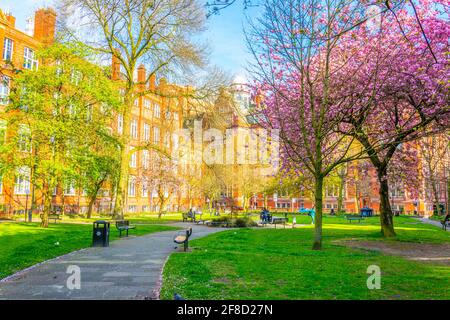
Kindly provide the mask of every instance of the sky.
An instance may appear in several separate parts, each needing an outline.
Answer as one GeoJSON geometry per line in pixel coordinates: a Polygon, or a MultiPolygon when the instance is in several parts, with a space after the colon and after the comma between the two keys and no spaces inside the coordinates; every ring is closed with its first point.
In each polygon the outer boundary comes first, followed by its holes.
{"type": "MultiPolygon", "coordinates": [[[[211,16],[207,21],[207,29],[200,38],[208,44],[210,51],[210,63],[219,67],[235,78],[247,79],[246,75],[245,66],[247,61],[251,60],[251,56],[248,52],[245,42],[245,38],[243,30],[243,26],[246,22],[245,15],[254,16],[258,9],[256,8],[249,8],[245,10],[242,5],[239,0],[237,3],[221,11],[220,14],[211,16]]],[[[44,6],[51,6],[54,0],[0,0],[0,8],[7,11],[11,11],[16,18],[16,27],[24,31],[26,18],[32,16],[35,10],[44,6]]]]}

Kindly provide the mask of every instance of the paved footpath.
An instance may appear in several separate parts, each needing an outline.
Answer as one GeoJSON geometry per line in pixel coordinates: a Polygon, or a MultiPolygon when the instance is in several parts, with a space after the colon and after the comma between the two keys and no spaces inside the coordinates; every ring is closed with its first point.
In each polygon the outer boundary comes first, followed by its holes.
{"type": "MultiPolygon", "coordinates": [[[[433,220],[425,218],[418,218],[416,219],[424,223],[429,224],[442,228],[442,225],[440,221],[433,220]]],[[[447,231],[450,232],[450,228],[447,228],[447,231]]]]}
{"type": "MultiPolygon", "coordinates": [[[[55,259],[44,262],[17,274],[0,283],[0,299],[158,299],[161,274],[164,264],[171,253],[182,249],[175,249],[176,245],[172,239],[179,231],[166,231],[137,237],[122,238],[121,240],[111,242],[108,248],[89,248],[74,252],[55,259]],[[72,265],[77,265],[81,271],[81,289],[68,290],[66,283],[71,274],[67,274],[67,268],[72,265]]],[[[176,223],[171,225],[181,227],[193,227],[192,240],[206,235],[225,230],[220,228],[212,228],[190,224],[176,223]]]]}

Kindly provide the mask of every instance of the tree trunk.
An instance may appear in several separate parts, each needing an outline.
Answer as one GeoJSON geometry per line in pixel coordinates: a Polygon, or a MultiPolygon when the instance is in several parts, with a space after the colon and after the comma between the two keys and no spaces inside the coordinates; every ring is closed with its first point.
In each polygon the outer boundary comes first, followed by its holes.
{"type": "Polygon", "coordinates": [[[120,166],[119,181],[117,185],[116,201],[115,202],[114,215],[119,218],[123,219],[125,200],[124,202],[125,197],[125,193],[128,188],[128,168],[129,164],[127,160],[127,149],[124,144],[121,151],[120,162],[120,166]]]}
{"type": "Polygon", "coordinates": [[[213,203],[212,197],[210,197],[210,199],[208,200],[210,200],[208,204],[209,208],[210,215],[212,213],[213,203]]]}
{"type": "Polygon", "coordinates": [[[158,218],[159,220],[162,216],[163,209],[165,205],[165,201],[164,196],[162,197],[160,197],[160,205],[158,214],[158,218]]]}
{"type": "Polygon", "coordinates": [[[92,197],[91,196],[88,207],[87,217],[89,220],[92,216],[92,213],[93,209],[92,211],[96,198],[96,196],[92,197]]]}
{"type": "Polygon", "coordinates": [[[47,195],[44,195],[44,206],[43,211],[41,215],[41,221],[40,226],[44,228],[47,228],[49,223],[49,215],[51,208],[51,197],[49,194],[45,194],[47,195]]]}
{"type": "Polygon", "coordinates": [[[447,187],[446,200],[445,198],[446,202],[446,215],[450,214],[449,213],[450,207],[449,202],[450,204],[450,178],[447,178],[447,187]]]}
{"type": "Polygon", "coordinates": [[[315,202],[315,227],[314,241],[312,249],[315,250],[322,250],[322,217],[323,195],[323,180],[324,180],[322,176],[319,177],[316,177],[315,182],[315,196],[314,194],[315,202]]]}
{"type": "MultiPolygon", "coordinates": [[[[434,205],[436,208],[436,212],[437,216],[439,216],[441,212],[440,211],[439,193],[437,187],[437,182],[433,179],[431,179],[432,190],[433,194],[434,201],[434,205]]],[[[433,213],[434,215],[434,212],[433,213]]]]}
{"type": "Polygon", "coordinates": [[[338,205],[337,212],[339,214],[343,213],[343,209],[344,185],[344,181],[342,178],[339,185],[339,193],[337,201],[338,202],[337,205],[338,205]]]}
{"type": "Polygon", "coordinates": [[[243,198],[243,209],[246,214],[248,210],[248,198],[249,197],[245,196],[243,198]]]}
{"type": "Polygon", "coordinates": [[[379,170],[378,175],[378,179],[380,186],[379,190],[380,202],[380,214],[381,232],[384,237],[395,237],[396,235],[394,230],[393,215],[392,210],[390,205],[389,194],[389,187],[385,170],[379,170]]]}
{"type": "Polygon", "coordinates": [[[124,217],[126,193],[128,190],[129,155],[128,154],[130,128],[131,114],[134,103],[132,100],[133,87],[128,89],[124,99],[123,124],[123,129],[121,143],[120,165],[120,169],[117,188],[116,201],[114,211],[115,216],[123,219],[124,217]]]}

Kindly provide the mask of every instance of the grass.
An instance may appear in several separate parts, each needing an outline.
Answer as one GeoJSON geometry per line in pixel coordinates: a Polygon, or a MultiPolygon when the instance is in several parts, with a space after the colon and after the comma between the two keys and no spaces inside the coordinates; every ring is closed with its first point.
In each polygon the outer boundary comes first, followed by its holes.
{"type": "MultiPolygon", "coordinates": [[[[79,249],[91,246],[92,240],[92,224],[59,223],[55,224],[52,222],[48,228],[40,228],[38,223],[14,223],[4,222],[0,224],[0,279],[32,265],[79,249]]],[[[138,236],[155,232],[178,229],[170,226],[152,225],[139,225],[130,233],[134,236],[138,236]]],[[[113,226],[111,226],[110,241],[118,239],[118,233],[113,226]]]]}
{"type": "MultiPolygon", "coordinates": [[[[147,224],[164,224],[176,222],[180,222],[182,219],[182,213],[168,213],[159,218],[157,213],[137,213],[135,214],[125,214],[124,219],[128,220],[132,223],[147,224]]],[[[111,221],[115,221],[111,215],[104,215],[100,216],[96,215],[91,217],[90,219],[86,218],[81,215],[64,215],[59,217],[61,218],[60,222],[68,223],[85,224],[92,224],[93,221],[100,220],[111,221]]],[[[13,220],[18,221],[23,221],[23,215],[17,215],[12,217],[13,220]]],[[[34,215],[33,221],[39,221],[40,219],[38,215],[34,215]]],[[[53,222],[53,220],[50,221],[53,222]]]]}
{"type": "MultiPolygon", "coordinates": [[[[356,223],[348,224],[343,217],[324,217],[324,251],[311,251],[313,230],[311,225],[296,229],[247,229],[231,230],[215,234],[190,242],[192,253],[175,253],[170,256],[163,273],[163,287],[161,293],[162,299],[172,299],[175,292],[188,299],[450,299],[450,268],[445,266],[407,260],[401,257],[384,255],[379,252],[353,249],[336,244],[335,240],[353,239],[382,241],[379,230],[379,219],[375,217],[364,220],[361,224],[356,223]],[[368,290],[366,283],[368,277],[367,268],[371,265],[379,265],[382,274],[380,290],[368,290]]],[[[388,241],[423,243],[450,243],[450,235],[436,227],[424,224],[407,217],[395,217],[397,239],[388,241]]],[[[310,223],[310,217],[299,216],[296,223],[310,223]]]]}

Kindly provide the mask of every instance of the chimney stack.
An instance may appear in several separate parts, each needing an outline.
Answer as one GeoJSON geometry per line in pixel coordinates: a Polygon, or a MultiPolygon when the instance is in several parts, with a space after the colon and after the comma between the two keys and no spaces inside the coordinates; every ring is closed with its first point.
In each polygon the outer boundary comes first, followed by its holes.
{"type": "Polygon", "coordinates": [[[154,73],[150,76],[149,83],[149,89],[154,92],[156,89],[156,76],[154,73]]]}
{"type": "Polygon", "coordinates": [[[51,9],[40,9],[35,12],[34,27],[34,38],[39,41],[43,42],[45,44],[49,44],[53,43],[55,38],[56,22],[56,12],[51,9]]]}
{"type": "Polygon", "coordinates": [[[120,80],[120,70],[121,64],[119,60],[115,54],[113,54],[112,57],[112,80],[120,80]]]}
{"type": "Polygon", "coordinates": [[[15,28],[16,17],[15,19],[14,15],[13,17],[11,13],[7,13],[6,16],[7,21],[9,22],[11,27],[14,28],[15,28]]]}
{"type": "Polygon", "coordinates": [[[167,79],[163,77],[163,78],[160,79],[159,84],[160,89],[162,89],[166,87],[167,83],[167,79]]]}
{"type": "Polygon", "coordinates": [[[145,84],[146,80],[146,70],[145,66],[141,64],[138,68],[138,80],[139,84],[145,84]]]}

